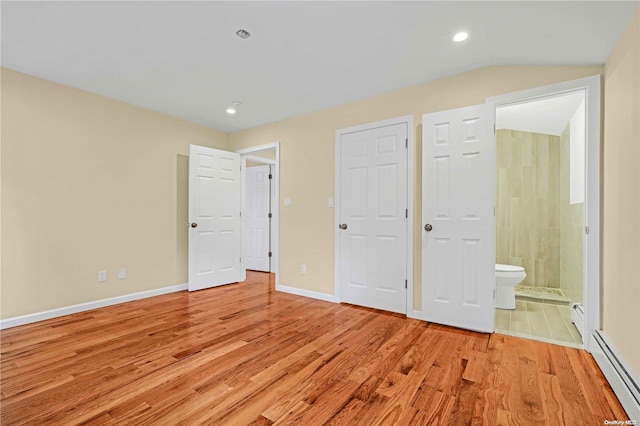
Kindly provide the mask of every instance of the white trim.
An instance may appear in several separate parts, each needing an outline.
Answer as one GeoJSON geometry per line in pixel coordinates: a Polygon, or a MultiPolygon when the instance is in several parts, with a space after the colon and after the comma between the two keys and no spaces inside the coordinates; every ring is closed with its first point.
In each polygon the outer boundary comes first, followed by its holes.
{"type": "Polygon", "coordinates": [[[334,295],[308,290],[298,288],[289,286],[276,284],[275,289],[282,292],[315,299],[335,303],[339,303],[338,298],[334,295]]]}
{"type": "Polygon", "coordinates": [[[340,295],[340,232],[338,228],[340,221],[340,140],[342,135],[382,127],[405,123],[407,127],[408,146],[407,151],[407,206],[408,210],[406,243],[407,247],[406,272],[407,288],[406,311],[408,317],[410,312],[414,312],[413,305],[414,282],[413,278],[413,237],[414,205],[414,159],[415,153],[413,115],[404,116],[336,130],[335,139],[335,169],[334,234],[335,260],[334,283],[334,292],[337,303],[341,300],[340,295]]]}
{"type": "Polygon", "coordinates": [[[245,250],[245,218],[246,214],[244,215],[241,213],[246,212],[246,164],[247,160],[246,157],[241,155],[241,171],[240,175],[241,207],[240,219],[241,225],[240,224],[241,246],[241,254],[240,252],[241,266],[240,264],[241,271],[240,282],[244,282],[247,278],[246,269],[246,262],[242,262],[244,256],[245,250]]]}
{"type": "MultiPolygon", "coordinates": [[[[600,180],[600,140],[601,98],[600,87],[601,75],[587,77],[488,98],[486,102],[493,105],[494,111],[497,106],[527,102],[536,99],[551,97],[575,91],[584,91],[586,107],[586,158],[585,225],[589,230],[589,234],[584,234],[583,271],[584,290],[583,303],[585,314],[585,327],[582,336],[591,336],[595,331],[600,329],[600,180]]],[[[585,349],[589,352],[591,339],[585,338],[583,343],[585,349]]]]}
{"type": "Polygon", "coordinates": [[[591,353],[596,361],[630,419],[636,421],[640,420],[640,381],[635,377],[625,361],[610,343],[606,335],[601,331],[597,331],[591,335],[590,342],[591,353]]]}
{"type": "Polygon", "coordinates": [[[245,160],[251,161],[265,165],[274,165],[276,164],[276,160],[270,159],[263,157],[252,155],[246,155],[243,157],[247,159],[245,160]]]}
{"type": "Polygon", "coordinates": [[[269,151],[274,149],[279,150],[279,143],[281,143],[277,141],[275,142],[261,145],[257,146],[240,149],[234,152],[238,153],[242,155],[251,154],[255,154],[261,152],[269,151]]]}
{"type": "Polygon", "coordinates": [[[171,286],[119,296],[79,304],[26,315],[0,320],[0,329],[5,329],[46,320],[76,313],[95,309],[127,302],[161,295],[186,290],[188,289],[188,284],[180,284],[171,286]]]}
{"type": "MultiPolygon", "coordinates": [[[[262,162],[273,166],[273,180],[274,192],[272,200],[272,233],[271,237],[272,249],[272,257],[271,272],[276,274],[275,283],[277,290],[279,285],[280,243],[280,141],[267,144],[236,150],[235,152],[241,154],[243,171],[246,167],[246,159],[254,161],[262,162]],[[275,159],[273,160],[264,158],[254,155],[261,152],[270,151],[275,149],[275,159]]],[[[244,181],[244,173],[241,174],[242,200],[242,210],[245,211],[245,199],[246,185],[244,181]]],[[[242,268],[243,280],[246,280],[246,269],[243,264],[242,268]]],[[[242,227],[244,230],[244,223],[242,227]]]]}

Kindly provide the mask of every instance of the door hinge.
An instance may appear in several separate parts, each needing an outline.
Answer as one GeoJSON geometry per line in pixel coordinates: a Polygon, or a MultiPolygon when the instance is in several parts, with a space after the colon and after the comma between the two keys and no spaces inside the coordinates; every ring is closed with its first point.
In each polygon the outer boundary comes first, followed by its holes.
{"type": "Polygon", "coordinates": [[[273,176],[271,173],[268,175],[268,179],[270,179],[271,180],[273,176]]]}
{"type": "Polygon", "coordinates": [[[588,236],[589,232],[589,227],[587,226],[585,226],[585,234],[587,234],[588,236]]]}
{"type": "Polygon", "coordinates": [[[268,253],[268,257],[272,258],[270,257],[272,257],[272,253],[270,250],[268,253]]]}
{"type": "Polygon", "coordinates": [[[269,219],[273,218],[272,217],[272,213],[269,213],[268,216],[269,219]]]}
{"type": "Polygon", "coordinates": [[[242,216],[242,214],[240,210],[239,215],[241,218],[242,216]]]}
{"type": "Polygon", "coordinates": [[[405,218],[408,218],[408,209],[405,209],[405,218]]]}
{"type": "Polygon", "coordinates": [[[405,289],[409,288],[408,287],[408,280],[405,280],[405,289]]]}
{"type": "Polygon", "coordinates": [[[496,290],[494,287],[493,292],[493,299],[495,302],[496,296],[496,290]]]}
{"type": "Polygon", "coordinates": [[[241,264],[241,259],[242,261],[241,256],[239,259],[239,260],[241,264]]]}
{"type": "Polygon", "coordinates": [[[496,133],[496,124],[494,121],[494,136],[496,133]]]}
{"type": "Polygon", "coordinates": [[[408,148],[408,138],[406,138],[405,141],[405,147],[408,148]]]}

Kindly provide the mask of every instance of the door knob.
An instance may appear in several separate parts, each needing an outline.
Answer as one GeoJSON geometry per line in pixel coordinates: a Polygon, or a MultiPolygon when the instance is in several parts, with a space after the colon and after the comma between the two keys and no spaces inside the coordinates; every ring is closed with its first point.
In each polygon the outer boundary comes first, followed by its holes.
{"type": "Polygon", "coordinates": [[[424,228],[426,232],[427,231],[428,232],[432,230],[433,228],[431,224],[426,224],[424,228]]]}
{"type": "Polygon", "coordinates": [[[343,230],[346,230],[347,228],[347,224],[342,224],[338,226],[340,227],[339,228],[343,230]]]}
{"type": "Polygon", "coordinates": [[[198,224],[194,222],[189,225],[193,228],[195,228],[199,225],[198,224]]]}

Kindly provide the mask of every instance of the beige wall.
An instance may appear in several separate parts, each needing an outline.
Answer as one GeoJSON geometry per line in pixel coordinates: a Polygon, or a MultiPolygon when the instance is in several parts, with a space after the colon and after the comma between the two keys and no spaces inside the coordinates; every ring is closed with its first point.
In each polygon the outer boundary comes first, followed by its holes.
{"type": "Polygon", "coordinates": [[[547,287],[558,288],[560,284],[560,137],[546,134],[501,129],[496,131],[497,175],[496,231],[496,259],[498,263],[523,266],[527,275],[522,285],[534,287],[547,287]]]}
{"type": "Polygon", "coordinates": [[[573,303],[582,303],[584,290],[583,279],[583,273],[584,255],[583,251],[584,229],[584,212],[585,202],[570,204],[570,124],[566,128],[561,136],[560,179],[560,198],[559,202],[560,224],[560,275],[559,279],[560,287],[573,303]]]}
{"type": "Polygon", "coordinates": [[[2,237],[1,318],[7,318],[186,282],[187,236],[187,165],[189,143],[227,149],[228,134],[61,85],[2,69],[2,237]],[[98,270],[108,271],[108,282],[97,283],[98,270]],[[118,268],[127,268],[127,279],[117,280],[118,268]]]}
{"type": "Polygon", "coordinates": [[[335,157],[335,130],[342,128],[405,115],[413,115],[416,136],[415,185],[414,257],[415,307],[420,308],[421,196],[419,192],[420,170],[421,114],[482,103],[487,97],[602,73],[602,66],[586,67],[490,67],[450,77],[310,114],[235,133],[230,136],[232,149],[239,149],[277,141],[281,141],[281,197],[292,197],[292,207],[281,207],[281,251],[280,282],[284,285],[326,293],[334,294],[334,210],[327,207],[327,198],[334,195],[335,157]],[[301,263],[306,264],[308,272],[305,276],[299,272],[301,263]]]}
{"type": "Polygon", "coordinates": [[[634,370],[636,377],[640,376],[640,342],[638,331],[640,320],[640,275],[638,269],[640,252],[640,148],[640,6],[636,11],[605,66],[605,102],[603,165],[603,212],[602,237],[603,330],[612,340],[614,345],[634,370]]]}

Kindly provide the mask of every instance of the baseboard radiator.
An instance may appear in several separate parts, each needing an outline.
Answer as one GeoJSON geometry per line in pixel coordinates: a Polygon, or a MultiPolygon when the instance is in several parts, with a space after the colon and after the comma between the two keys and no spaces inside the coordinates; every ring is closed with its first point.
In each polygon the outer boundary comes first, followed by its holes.
{"type": "Polygon", "coordinates": [[[584,328],[584,312],[583,305],[578,303],[573,303],[571,307],[571,319],[574,324],[584,340],[584,336],[583,332],[584,328]]]}
{"type": "Polygon", "coordinates": [[[605,334],[600,331],[596,331],[591,337],[590,347],[591,353],[617,396],[630,419],[640,422],[640,382],[622,358],[617,354],[615,350],[608,341],[605,334]]]}

